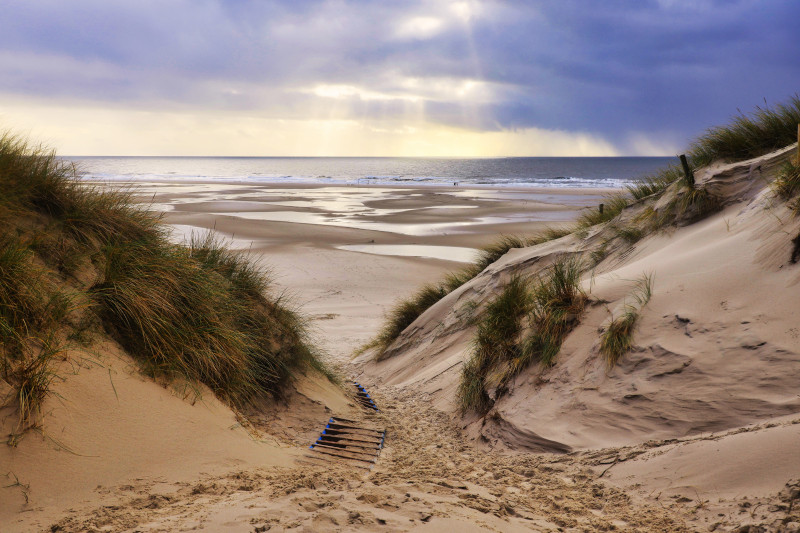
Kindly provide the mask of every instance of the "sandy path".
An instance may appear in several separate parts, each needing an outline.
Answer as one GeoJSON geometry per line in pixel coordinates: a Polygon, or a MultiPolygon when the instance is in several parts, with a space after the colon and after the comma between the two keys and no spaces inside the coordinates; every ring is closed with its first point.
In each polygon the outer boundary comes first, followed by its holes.
{"type": "MultiPolygon", "coordinates": [[[[339,466],[324,468],[308,466],[234,469],[227,475],[208,475],[191,482],[151,478],[104,488],[103,507],[76,509],[54,525],[52,531],[172,531],[201,529],[209,531],[454,531],[595,531],[619,529],[638,531],[677,531],[688,530],[670,509],[648,505],[596,480],[599,474],[591,467],[606,456],[585,461],[576,455],[505,454],[480,450],[468,444],[452,419],[434,408],[426,397],[388,388],[370,391],[384,410],[371,421],[388,430],[386,446],[376,467],[370,473],[339,466]]],[[[355,253],[336,249],[330,245],[384,238],[393,243],[450,244],[449,235],[431,235],[424,237],[340,227],[275,222],[268,224],[231,216],[216,218],[201,209],[170,214],[167,221],[209,227],[255,240],[252,249],[271,267],[278,290],[285,289],[311,318],[313,331],[326,350],[331,364],[348,376],[350,353],[373,336],[391,303],[420,286],[461,265],[451,261],[355,253]]],[[[319,421],[277,415],[263,419],[261,428],[302,450],[322,428],[327,414],[354,413],[346,405],[319,404],[311,392],[301,399],[306,405],[289,411],[315,415],[319,421]]],[[[480,246],[499,233],[534,232],[542,223],[510,221],[505,224],[476,225],[456,236],[458,246],[480,246]]],[[[442,199],[424,191],[413,198],[397,198],[394,205],[428,206],[442,199]]],[[[393,224],[416,223],[419,213],[412,213],[406,221],[398,221],[395,212],[393,224]]],[[[492,203],[483,202],[479,208],[491,217],[492,203]]],[[[249,193],[251,202],[260,194],[249,193]]]]}
{"type": "Polygon", "coordinates": [[[426,399],[388,390],[373,394],[385,410],[371,417],[371,423],[387,427],[387,445],[376,467],[369,473],[343,466],[248,470],[221,477],[209,477],[193,482],[121,488],[119,505],[106,506],[87,515],[68,518],[58,523],[56,531],[170,531],[200,529],[211,531],[453,531],[602,531],[618,529],[630,531],[690,531],[662,507],[641,508],[623,492],[596,481],[597,474],[574,456],[523,454],[512,455],[481,451],[465,443],[460,431],[446,415],[430,408],[426,399]]]}

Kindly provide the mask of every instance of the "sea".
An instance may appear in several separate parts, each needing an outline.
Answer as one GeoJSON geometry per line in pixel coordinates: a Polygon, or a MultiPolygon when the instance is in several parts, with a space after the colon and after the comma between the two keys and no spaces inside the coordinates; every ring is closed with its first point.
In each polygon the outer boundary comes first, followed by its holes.
{"type": "Polygon", "coordinates": [[[673,162],[670,157],[519,157],[497,158],[405,158],[383,157],[103,157],[65,157],[76,163],[85,180],[134,182],[138,181],[181,182],[193,181],[280,184],[381,185],[504,187],[593,188],[621,188],[633,183],[673,162]]]}

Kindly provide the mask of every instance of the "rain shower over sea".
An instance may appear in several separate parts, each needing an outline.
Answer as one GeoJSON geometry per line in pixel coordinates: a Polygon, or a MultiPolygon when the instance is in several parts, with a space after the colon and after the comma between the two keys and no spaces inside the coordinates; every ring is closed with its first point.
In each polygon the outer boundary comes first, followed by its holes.
{"type": "Polygon", "coordinates": [[[616,188],[625,186],[668,165],[674,158],[662,157],[545,157],[465,159],[457,158],[325,157],[67,157],[77,164],[86,179],[106,181],[191,181],[339,185],[385,185],[435,186],[492,187],[616,188]]]}

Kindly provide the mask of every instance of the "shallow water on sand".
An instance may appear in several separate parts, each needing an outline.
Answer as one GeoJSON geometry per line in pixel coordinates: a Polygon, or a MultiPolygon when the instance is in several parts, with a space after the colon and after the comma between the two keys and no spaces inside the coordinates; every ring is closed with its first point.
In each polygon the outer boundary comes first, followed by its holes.
{"type": "Polygon", "coordinates": [[[386,244],[355,244],[337,246],[338,249],[372,254],[401,256],[412,257],[422,257],[467,263],[474,261],[478,253],[478,249],[463,247],[409,244],[400,244],[396,245],[386,244]]]}

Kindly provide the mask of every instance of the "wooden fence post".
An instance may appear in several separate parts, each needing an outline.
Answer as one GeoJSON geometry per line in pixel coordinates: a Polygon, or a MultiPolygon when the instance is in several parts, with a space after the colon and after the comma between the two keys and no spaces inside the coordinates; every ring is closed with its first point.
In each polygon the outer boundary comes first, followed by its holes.
{"type": "Polygon", "coordinates": [[[690,168],[687,161],[685,154],[679,156],[687,184],[692,188],[694,188],[695,182],[695,178],[693,172],[690,168]]]}
{"type": "Polygon", "coordinates": [[[604,204],[600,203],[602,204],[599,204],[599,214],[601,214],[602,215],[604,211],[604,204]]]}

